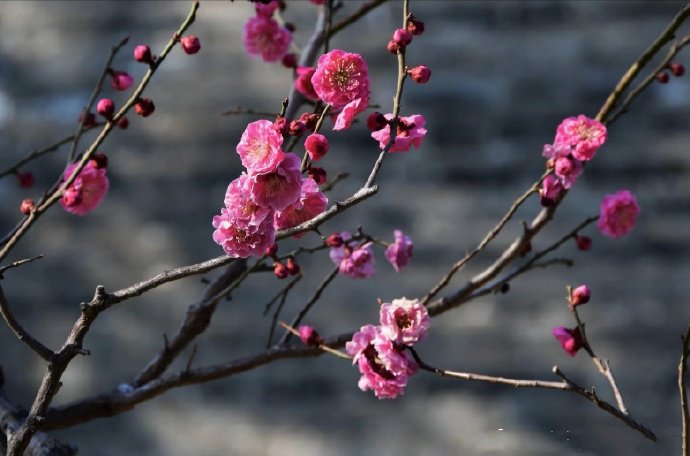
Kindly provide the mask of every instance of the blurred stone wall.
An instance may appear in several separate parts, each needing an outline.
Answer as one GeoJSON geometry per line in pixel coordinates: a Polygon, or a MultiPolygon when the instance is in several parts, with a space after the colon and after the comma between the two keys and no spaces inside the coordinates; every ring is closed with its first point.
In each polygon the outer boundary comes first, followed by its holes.
{"type": "MultiPolygon", "coordinates": [[[[675,374],[680,350],[679,336],[690,321],[686,289],[690,270],[690,81],[685,77],[652,86],[610,130],[609,139],[562,206],[555,221],[534,242],[535,249],[546,246],[597,210],[601,196],[627,187],[637,195],[643,212],[633,234],[614,242],[589,229],[595,248],[585,255],[569,244],[557,254],[576,260],[575,267],[538,270],[513,282],[508,294],[487,297],[439,318],[419,351],[429,363],[456,370],[548,380],[556,363],[577,381],[613,398],[586,356],[567,357],[550,334],[552,326],[571,324],[563,296],[565,284],[589,283],[594,298],[582,311],[595,351],[610,360],[632,415],[656,431],[660,441],[655,445],[580,398],[547,391],[531,391],[451,381],[423,374],[413,377],[404,398],[382,402],[356,388],[357,370],[331,357],[281,362],[232,378],[172,391],[126,414],[55,433],[78,445],[84,455],[506,455],[653,455],[679,452],[680,426],[675,374]]],[[[408,63],[427,63],[434,73],[428,85],[406,85],[402,113],[424,113],[429,133],[420,150],[388,157],[380,174],[381,193],[324,226],[323,233],[363,226],[378,237],[391,238],[393,228],[401,228],[416,241],[413,264],[397,275],[377,252],[377,278],[365,282],[339,277],[307,319],[324,334],[337,334],[377,320],[377,299],[422,296],[456,259],[472,248],[543,169],[541,150],[562,118],[583,113],[593,116],[623,73],[669,22],[682,2],[593,1],[521,2],[412,0],[412,11],[426,22],[427,32],[409,47],[408,63]]],[[[203,2],[191,32],[201,37],[202,51],[193,57],[174,51],[145,94],[156,102],[156,114],[146,119],[130,117],[130,129],[113,133],[101,149],[110,156],[111,192],[98,210],[80,219],[55,207],[22,239],[11,260],[46,253],[42,261],[7,273],[3,286],[19,319],[52,348],[61,344],[78,313],[78,304],[90,298],[97,283],[112,291],[176,266],[198,262],[223,253],[211,240],[211,217],[220,209],[225,187],[242,169],[234,148],[249,117],[218,115],[236,105],[275,112],[290,86],[290,71],[246,56],[241,45],[241,26],[253,12],[250,4],[239,2],[203,2]]],[[[0,169],[27,153],[72,133],[111,45],[129,34],[131,43],[113,65],[141,78],[146,68],[130,59],[132,46],[145,42],[160,50],[188,11],[188,2],[44,2],[0,2],[0,169]]],[[[111,309],[98,319],[85,341],[92,354],[70,364],[57,404],[111,389],[132,378],[161,346],[163,333],[171,334],[204,287],[198,277],[175,282],[111,309]]],[[[268,273],[254,278],[219,309],[209,330],[199,339],[195,366],[219,362],[263,349],[269,325],[261,309],[281,283],[268,273]]],[[[395,86],[395,59],[384,50],[390,34],[400,24],[401,4],[391,1],[335,38],[331,46],[363,54],[372,74],[372,101],[389,111],[395,86]]],[[[347,133],[331,134],[331,151],[322,163],[332,173],[348,170],[352,175],[330,194],[335,200],[348,196],[363,183],[378,151],[361,122],[347,133]]],[[[44,370],[43,363],[1,328],[0,363],[7,376],[6,391],[18,402],[29,406],[44,370]]],[[[20,199],[37,196],[64,169],[65,148],[28,166],[38,180],[33,190],[20,189],[11,178],[0,179],[0,226],[4,233],[16,224],[20,199]]],[[[532,199],[488,250],[454,280],[449,291],[491,262],[519,231],[519,219],[530,219],[540,208],[532,199]]],[[[302,260],[306,276],[287,301],[286,319],[308,299],[330,264],[325,252],[302,260]]],[[[296,43],[305,44],[317,10],[309,1],[288,1],[287,19],[297,23],[296,43]]],[[[361,2],[346,0],[342,15],[354,10],[361,2]]],[[[302,239],[307,246],[318,242],[312,233],[302,239]]],[[[120,106],[126,95],[112,94],[120,106]]]]}

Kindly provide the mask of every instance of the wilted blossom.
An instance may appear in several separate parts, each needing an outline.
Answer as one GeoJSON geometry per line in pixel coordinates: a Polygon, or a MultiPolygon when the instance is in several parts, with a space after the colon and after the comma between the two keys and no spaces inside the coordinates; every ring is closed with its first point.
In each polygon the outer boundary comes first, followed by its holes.
{"type": "Polygon", "coordinates": [[[311,67],[298,66],[296,70],[297,74],[294,84],[295,89],[308,99],[312,101],[316,101],[319,100],[319,96],[315,92],[311,79],[315,72],[317,68],[311,67]]]}
{"type": "Polygon", "coordinates": [[[249,190],[252,198],[256,203],[262,206],[269,206],[278,211],[284,210],[289,206],[297,201],[300,197],[302,185],[302,177],[300,169],[300,159],[293,153],[285,153],[283,159],[273,171],[261,174],[250,174],[250,179],[248,183],[249,190]]]}
{"type": "MultiPolygon", "coordinates": [[[[84,167],[74,181],[65,191],[62,197],[59,201],[62,207],[68,212],[79,215],[84,215],[97,207],[101,202],[105,196],[109,188],[109,181],[106,175],[106,168],[97,168],[95,161],[89,161],[84,167]]],[[[67,167],[63,175],[63,181],[67,181],[77,167],[78,163],[73,163],[67,167]]]]}
{"type": "MultiPolygon", "coordinates": [[[[397,134],[393,144],[388,152],[404,152],[409,150],[411,146],[418,148],[421,144],[427,132],[425,128],[425,119],[423,115],[413,115],[398,118],[397,134]]],[[[390,125],[387,125],[379,130],[371,133],[372,137],[380,142],[379,146],[383,150],[389,142],[390,136],[390,125]]],[[[390,113],[384,116],[387,121],[393,120],[393,115],[390,113]]]]}
{"type": "Polygon", "coordinates": [[[629,190],[622,190],[614,194],[606,195],[603,199],[600,206],[600,215],[597,224],[597,226],[601,233],[614,239],[620,238],[632,230],[635,224],[640,209],[635,198],[629,190]]]}
{"type": "Polygon", "coordinates": [[[342,246],[332,248],[330,252],[330,257],[334,264],[339,265],[339,272],[352,278],[369,278],[373,276],[375,271],[374,266],[374,257],[370,242],[364,244],[360,246],[350,246],[348,242],[351,238],[351,234],[345,231],[340,233],[340,237],[345,242],[342,246]]]}
{"type": "Polygon", "coordinates": [[[584,346],[584,340],[578,327],[571,329],[563,327],[556,327],[552,329],[552,333],[556,339],[560,342],[563,349],[571,356],[575,356],[579,349],[584,346]]]}
{"type": "MultiPolygon", "coordinates": [[[[285,209],[275,213],[274,222],[276,228],[281,229],[293,227],[311,219],[323,212],[326,208],[328,204],[328,199],[321,191],[320,193],[318,186],[314,180],[310,178],[306,178],[302,182],[300,198],[285,209]]],[[[294,236],[296,238],[300,237],[305,233],[301,233],[294,236]]]]}
{"type": "Polygon", "coordinates": [[[253,255],[258,256],[262,255],[265,250],[273,245],[275,238],[275,231],[272,217],[268,217],[261,222],[258,226],[248,224],[246,218],[236,216],[238,211],[221,208],[221,214],[213,217],[212,226],[216,228],[213,234],[213,240],[222,247],[226,254],[231,257],[236,257],[245,258],[253,255]]]}
{"type": "Polygon", "coordinates": [[[244,25],[243,42],[246,52],[251,55],[260,55],[264,61],[271,62],[280,60],[286,53],[292,40],[292,35],[289,30],[280,26],[273,18],[260,15],[258,15],[249,19],[244,25]]]}
{"type": "Polygon", "coordinates": [[[361,328],[346,345],[346,350],[353,358],[353,364],[357,364],[362,375],[358,383],[359,388],[363,391],[372,390],[379,399],[394,399],[399,395],[403,394],[409,377],[417,371],[418,367],[414,361],[404,352],[395,346],[393,342],[384,335],[380,326],[366,325],[361,328]]]}
{"type": "Polygon", "coordinates": [[[390,303],[383,303],[380,310],[380,320],[382,328],[382,333],[388,338],[395,343],[405,345],[412,345],[425,337],[430,325],[430,318],[426,308],[417,299],[411,300],[403,298],[394,300],[390,303]]]}
{"type": "Polygon", "coordinates": [[[271,172],[275,170],[279,163],[283,162],[284,154],[281,148],[283,141],[283,137],[275,128],[273,123],[267,120],[259,120],[248,124],[236,149],[241,159],[242,163],[247,169],[250,174],[254,174],[271,172]]]}
{"type": "Polygon", "coordinates": [[[411,238],[403,233],[401,230],[394,230],[394,242],[386,248],[385,253],[386,258],[397,272],[407,265],[412,256],[413,246],[411,238]]]}
{"type": "Polygon", "coordinates": [[[575,159],[582,161],[587,161],[592,159],[596,152],[605,142],[607,138],[607,128],[601,122],[589,118],[584,115],[580,115],[576,117],[565,118],[557,128],[557,132],[554,140],[554,144],[565,145],[572,147],[572,154],[575,159]]]}

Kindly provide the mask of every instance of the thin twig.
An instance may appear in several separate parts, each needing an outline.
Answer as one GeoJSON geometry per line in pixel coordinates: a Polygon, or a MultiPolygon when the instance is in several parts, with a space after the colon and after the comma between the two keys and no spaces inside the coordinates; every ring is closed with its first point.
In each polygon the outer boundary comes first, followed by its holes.
{"type": "Polygon", "coordinates": [[[234,108],[227,111],[222,112],[221,115],[225,116],[240,115],[252,115],[262,117],[271,118],[275,118],[279,114],[265,111],[259,111],[248,108],[239,107],[239,106],[234,108]]]}
{"type": "Polygon", "coordinates": [[[682,422],[682,456],[688,456],[690,453],[690,414],[688,408],[687,389],[686,391],[685,380],[687,369],[687,361],[690,354],[690,325],[687,329],[685,334],[682,338],[682,352],[678,367],[678,384],[680,396],[680,402],[682,422]]]}
{"type": "Polygon", "coordinates": [[[9,304],[3,290],[2,286],[0,286],[0,313],[10,329],[18,339],[26,345],[43,359],[46,361],[50,361],[54,357],[55,353],[40,342],[25,330],[16,320],[9,307],[9,304]]]}
{"type": "Polygon", "coordinates": [[[267,340],[267,344],[266,348],[271,348],[272,342],[279,316],[286,302],[289,292],[296,283],[303,277],[302,274],[299,274],[270,302],[266,306],[264,310],[264,315],[266,315],[272,304],[280,297],[280,300],[276,309],[272,316],[272,319],[268,337],[267,340]]]}
{"type": "Polygon", "coordinates": [[[39,259],[42,259],[45,255],[42,254],[31,258],[29,258],[15,261],[8,265],[4,266],[0,268],[0,279],[1,279],[5,271],[30,263],[39,259]]]}
{"type": "Polygon", "coordinates": [[[389,0],[373,0],[363,5],[356,11],[346,18],[333,25],[331,29],[329,34],[329,38],[332,38],[333,36],[347,27],[351,25],[374,9],[389,0]]]}

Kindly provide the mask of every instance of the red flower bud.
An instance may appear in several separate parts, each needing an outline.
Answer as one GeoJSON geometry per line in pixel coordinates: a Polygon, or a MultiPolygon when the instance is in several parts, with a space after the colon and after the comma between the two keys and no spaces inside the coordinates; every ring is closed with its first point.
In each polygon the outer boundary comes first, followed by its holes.
{"type": "Polygon", "coordinates": [[[87,112],[85,117],[82,121],[82,114],[80,113],[78,121],[81,123],[83,123],[83,127],[86,129],[93,127],[95,124],[95,115],[91,112],[87,112]]]}
{"type": "Polygon", "coordinates": [[[278,245],[279,244],[275,243],[273,245],[265,249],[265,255],[270,257],[275,256],[278,250],[278,245]]]}
{"type": "Polygon", "coordinates": [[[128,118],[124,116],[118,121],[117,125],[119,128],[124,130],[128,128],[129,124],[128,118]]]}
{"type": "Polygon", "coordinates": [[[387,46],[387,50],[392,54],[397,54],[400,48],[393,40],[392,40],[388,42],[387,46]]]}
{"type": "Polygon", "coordinates": [[[329,149],[329,143],[327,138],[323,135],[315,133],[308,136],[305,142],[305,148],[309,156],[312,161],[317,161],[324,157],[329,149]]]}
{"type": "Polygon", "coordinates": [[[378,131],[384,128],[388,123],[384,115],[379,112],[372,112],[367,118],[366,124],[368,129],[372,132],[378,131]]]}
{"type": "Polygon", "coordinates": [[[588,251],[591,249],[592,245],[592,239],[586,236],[579,236],[579,235],[575,237],[575,240],[578,250],[584,251],[588,251]]]}
{"type": "Polygon", "coordinates": [[[35,178],[31,172],[18,172],[16,175],[18,182],[19,186],[22,188],[29,188],[33,186],[35,182],[35,178]]]}
{"type": "Polygon", "coordinates": [[[196,36],[192,35],[187,35],[189,36],[184,36],[180,38],[180,43],[182,48],[185,53],[189,55],[196,54],[201,49],[201,45],[199,40],[196,36]]]}
{"type": "Polygon", "coordinates": [[[679,77],[684,75],[685,73],[685,68],[682,64],[678,63],[672,63],[671,65],[670,63],[670,68],[675,77],[679,77]]]}
{"type": "Polygon", "coordinates": [[[401,48],[406,47],[412,40],[412,33],[405,29],[400,28],[395,31],[393,35],[392,41],[401,48]]]}
{"type": "Polygon", "coordinates": [[[315,114],[311,113],[304,113],[300,115],[299,121],[305,124],[306,129],[310,131],[314,131],[319,118],[319,116],[315,114]]]}
{"type": "Polygon", "coordinates": [[[95,168],[100,169],[107,168],[108,163],[108,159],[106,155],[104,153],[100,153],[96,152],[92,156],[91,162],[95,168]]]}
{"type": "Polygon", "coordinates": [[[591,295],[590,289],[585,285],[581,285],[571,290],[571,294],[569,300],[569,306],[572,311],[576,306],[588,303],[590,299],[591,295]]]}
{"type": "Polygon", "coordinates": [[[277,263],[274,263],[274,273],[277,278],[282,279],[286,278],[288,275],[288,271],[286,267],[286,266],[279,262],[275,262],[277,263]]]}
{"type": "Polygon", "coordinates": [[[115,110],[115,105],[111,99],[103,98],[97,104],[96,111],[101,115],[108,120],[111,120],[115,110]]]}
{"type": "Polygon", "coordinates": [[[147,98],[141,98],[135,105],[135,110],[136,114],[143,117],[147,117],[152,114],[155,110],[155,106],[152,100],[147,98]]]}
{"type": "Polygon", "coordinates": [[[428,82],[430,78],[431,74],[431,70],[425,65],[420,65],[409,69],[408,73],[413,81],[420,84],[423,84],[428,82]]]}
{"type": "Polygon", "coordinates": [[[319,167],[309,167],[307,170],[307,174],[309,178],[313,179],[318,186],[326,182],[327,178],[327,174],[325,170],[319,167]]]}
{"type": "Polygon", "coordinates": [[[140,45],[135,47],[134,52],[134,56],[135,60],[142,63],[151,64],[153,63],[152,55],[149,46],[144,45],[140,45]]]}
{"type": "Polygon", "coordinates": [[[282,58],[281,62],[285,67],[290,68],[296,68],[297,66],[297,56],[293,53],[286,53],[282,58]]]}
{"type": "Polygon", "coordinates": [[[27,215],[32,212],[36,208],[35,204],[32,199],[27,198],[22,201],[20,205],[20,209],[21,213],[27,215]]]}
{"type": "Polygon", "coordinates": [[[411,35],[420,35],[424,32],[425,28],[424,22],[418,19],[414,16],[411,16],[407,23],[407,30],[413,34],[411,35]]]}
{"type": "Polygon", "coordinates": [[[323,340],[316,330],[312,327],[307,325],[303,325],[298,328],[299,337],[302,342],[306,345],[311,346],[317,346],[324,342],[323,340]]]}
{"type": "Polygon", "coordinates": [[[127,90],[131,86],[133,82],[133,78],[126,72],[109,69],[108,73],[111,77],[111,86],[114,90],[121,91],[127,90]]]}
{"type": "Polygon", "coordinates": [[[289,125],[286,118],[282,116],[278,116],[275,121],[274,124],[274,128],[280,133],[284,135],[288,134],[289,130],[289,125]]]}
{"type": "Polygon", "coordinates": [[[292,275],[296,275],[300,273],[300,267],[293,258],[289,258],[287,262],[287,264],[286,268],[289,274],[292,275]]]}
{"type": "Polygon", "coordinates": [[[290,122],[289,129],[289,134],[293,136],[299,137],[303,134],[306,129],[305,125],[300,121],[298,120],[294,120],[290,122]]]}
{"type": "Polygon", "coordinates": [[[669,80],[669,74],[664,71],[660,71],[662,72],[657,73],[655,77],[659,83],[666,84],[669,80]]]}
{"type": "Polygon", "coordinates": [[[329,247],[336,248],[341,247],[344,243],[343,239],[339,233],[333,233],[326,239],[326,243],[329,247]]]}

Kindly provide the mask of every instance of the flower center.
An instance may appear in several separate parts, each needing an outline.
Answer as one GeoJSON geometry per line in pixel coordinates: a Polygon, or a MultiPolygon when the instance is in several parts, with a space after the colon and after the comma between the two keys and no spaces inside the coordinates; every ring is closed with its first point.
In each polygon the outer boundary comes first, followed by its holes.
{"type": "Polygon", "coordinates": [[[397,309],[394,313],[396,323],[399,328],[403,329],[408,328],[412,326],[412,321],[407,313],[402,309],[397,309]]]}
{"type": "Polygon", "coordinates": [[[396,377],[392,373],[385,368],[382,361],[378,358],[376,349],[371,343],[363,352],[371,367],[374,372],[383,378],[387,380],[392,380],[396,377]]]}

